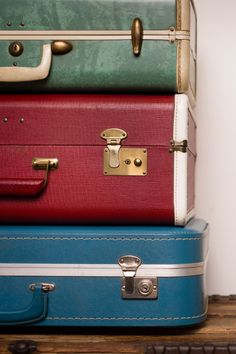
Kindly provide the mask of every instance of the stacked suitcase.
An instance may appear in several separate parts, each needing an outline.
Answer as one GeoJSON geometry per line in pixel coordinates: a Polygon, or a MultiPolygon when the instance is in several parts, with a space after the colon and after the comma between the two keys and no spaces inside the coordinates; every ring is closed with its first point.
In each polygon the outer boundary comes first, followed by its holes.
{"type": "Polygon", "coordinates": [[[118,0],[38,0],[33,2],[28,0],[1,0],[0,27],[0,48],[2,54],[0,64],[0,110],[1,120],[0,141],[1,157],[0,182],[0,272],[1,290],[0,321],[1,325],[76,326],[182,326],[200,323],[206,318],[207,300],[205,285],[205,270],[208,245],[206,221],[194,218],[194,174],[196,154],[194,107],[196,92],[196,15],[193,3],[189,0],[122,1],[118,0]]]}

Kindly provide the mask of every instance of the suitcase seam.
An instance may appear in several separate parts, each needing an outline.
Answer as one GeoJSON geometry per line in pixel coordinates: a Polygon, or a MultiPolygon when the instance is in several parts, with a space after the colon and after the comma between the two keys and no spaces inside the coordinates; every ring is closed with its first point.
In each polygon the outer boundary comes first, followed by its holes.
{"type": "Polygon", "coordinates": [[[93,320],[106,320],[110,321],[115,320],[131,320],[129,321],[138,320],[142,320],[146,321],[151,320],[157,320],[161,321],[162,320],[166,321],[171,320],[184,320],[201,318],[207,314],[207,310],[202,313],[203,314],[192,316],[172,317],[47,317],[46,320],[93,320]]]}
{"type": "Polygon", "coordinates": [[[59,240],[76,241],[88,241],[86,240],[93,241],[155,241],[159,242],[166,241],[191,241],[202,240],[202,237],[186,238],[176,238],[174,237],[157,239],[153,238],[101,238],[97,237],[95,238],[77,237],[79,238],[72,237],[74,238],[66,237],[47,237],[49,238],[41,237],[5,237],[0,239],[0,241],[7,240],[17,240],[21,241],[28,240],[33,240],[38,241],[36,240],[41,240],[48,241],[46,240],[55,241],[59,240]]]}
{"type": "MultiPolygon", "coordinates": [[[[177,209],[178,211],[177,198],[177,184],[178,166],[178,162],[177,155],[178,154],[174,153],[174,164],[175,172],[174,170],[175,179],[174,184],[175,182],[174,189],[174,195],[175,213],[175,224],[179,223],[178,222],[177,209]]],[[[176,122],[178,114],[178,108],[179,110],[178,104],[179,100],[178,99],[178,95],[175,95],[176,103],[174,118],[174,126],[175,130],[174,135],[174,139],[176,139],[177,133],[177,126],[176,122]]]]}

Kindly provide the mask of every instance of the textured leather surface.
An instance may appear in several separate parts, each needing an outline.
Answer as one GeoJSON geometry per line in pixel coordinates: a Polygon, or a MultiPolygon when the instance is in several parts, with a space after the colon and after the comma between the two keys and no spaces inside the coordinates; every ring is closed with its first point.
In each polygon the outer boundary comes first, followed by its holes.
{"type": "Polygon", "coordinates": [[[148,224],[174,224],[173,185],[173,155],[169,151],[173,130],[174,96],[121,96],[53,95],[26,95],[1,95],[0,100],[0,115],[8,118],[8,122],[1,122],[0,139],[1,163],[5,168],[0,171],[0,179],[13,179],[18,180],[44,178],[45,171],[37,171],[32,169],[31,162],[34,157],[57,158],[59,162],[58,169],[50,171],[47,186],[43,192],[34,198],[0,198],[0,222],[33,223],[101,223],[148,224]],[[129,147],[138,147],[147,149],[148,155],[148,172],[146,177],[128,176],[103,176],[103,153],[106,146],[106,141],[100,138],[100,134],[103,130],[115,127],[123,129],[128,133],[128,137],[122,142],[122,146],[129,147]]]}
{"type": "MultiPolygon", "coordinates": [[[[112,90],[133,90],[137,91],[146,90],[152,90],[176,92],[176,45],[167,41],[157,41],[147,40],[143,42],[142,53],[138,58],[133,55],[131,40],[120,40],[118,41],[72,41],[73,50],[65,55],[54,55],[50,73],[47,79],[30,83],[0,84],[1,92],[16,90],[20,92],[27,91],[76,91],[87,90],[91,91],[112,90]]],[[[53,1],[41,0],[34,1],[24,0],[2,0],[1,4],[0,25],[1,30],[119,30],[130,30],[134,18],[139,17],[143,20],[144,29],[167,30],[172,26],[176,27],[176,0],[137,1],[103,0],[98,1],[88,0],[53,1]],[[6,25],[11,22],[11,26],[6,25]],[[21,23],[25,23],[22,28],[21,23]]],[[[0,47],[1,57],[0,66],[9,66],[13,65],[31,67],[39,65],[42,54],[42,46],[46,43],[51,43],[51,40],[45,41],[36,41],[22,40],[24,51],[20,57],[12,57],[7,48],[12,41],[0,41],[0,47]]]]}
{"type": "Polygon", "coordinates": [[[11,178],[13,179],[0,179],[0,196],[4,195],[9,196],[7,195],[22,196],[31,196],[36,195],[40,192],[41,192],[44,186],[44,179],[29,179],[31,180],[23,179],[15,179],[11,178]]]}
{"type": "MultiPolygon", "coordinates": [[[[31,296],[32,298],[28,305],[24,308],[19,308],[15,311],[1,311],[0,309],[0,325],[29,324],[27,323],[37,322],[41,320],[46,317],[47,313],[48,306],[48,293],[41,291],[41,286],[36,285],[33,294],[31,291],[31,296]]],[[[17,298],[16,301],[17,303],[17,298]]]]}
{"type": "MultiPolygon", "coordinates": [[[[29,284],[37,282],[54,282],[56,287],[54,291],[48,294],[49,300],[49,305],[47,318],[37,324],[48,326],[54,325],[91,326],[178,326],[194,324],[203,321],[206,316],[206,293],[203,276],[196,276],[158,279],[158,300],[123,300],[120,295],[121,277],[23,277],[5,276],[3,280],[0,276],[1,283],[0,300],[0,311],[10,310],[17,307],[22,308],[28,304],[32,296],[31,292],[27,290],[29,284]]],[[[206,223],[202,220],[192,220],[185,228],[175,227],[60,227],[0,226],[0,254],[1,262],[8,263],[54,263],[117,264],[118,258],[123,255],[130,254],[139,256],[145,264],[179,264],[201,262],[206,258],[207,244],[206,223]]]]}
{"type": "MultiPolygon", "coordinates": [[[[51,69],[49,75],[46,79],[27,83],[0,83],[0,88],[1,92],[24,91],[30,92],[35,91],[43,92],[47,91],[58,92],[95,91],[143,91],[176,92],[176,44],[169,43],[168,41],[144,41],[143,43],[141,56],[137,58],[133,55],[131,41],[72,41],[73,49],[70,53],[60,56],[53,56],[51,69]]],[[[22,41],[25,49],[21,57],[15,58],[11,57],[8,53],[8,46],[5,41],[0,41],[0,50],[7,54],[2,56],[0,62],[1,66],[12,66],[13,62],[18,66],[22,66],[31,67],[39,65],[42,55],[42,45],[51,41],[22,41]]]]}
{"type": "Polygon", "coordinates": [[[1,0],[0,28],[3,29],[19,30],[22,22],[26,25],[20,29],[29,30],[80,30],[111,30],[115,29],[128,30],[131,28],[131,23],[134,18],[139,17],[143,20],[146,29],[162,29],[166,29],[176,24],[176,0],[143,0],[143,1],[129,0],[55,0],[48,2],[48,0],[13,0],[1,0]],[[5,25],[9,22],[13,23],[10,27],[5,25]]]}

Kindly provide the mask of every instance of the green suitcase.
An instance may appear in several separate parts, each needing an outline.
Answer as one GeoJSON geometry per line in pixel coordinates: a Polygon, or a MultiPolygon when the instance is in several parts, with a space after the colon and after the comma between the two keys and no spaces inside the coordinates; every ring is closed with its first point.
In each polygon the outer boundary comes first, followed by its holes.
{"type": "Polygon", "coordinates": [[[33,0],[1,0],[0,25],[0,91],[43,91],[64,92],[129,91],[176,92],[180,93],[189,92],[193,98],[196,92],[196,14],[192,0],[33,0]]]}

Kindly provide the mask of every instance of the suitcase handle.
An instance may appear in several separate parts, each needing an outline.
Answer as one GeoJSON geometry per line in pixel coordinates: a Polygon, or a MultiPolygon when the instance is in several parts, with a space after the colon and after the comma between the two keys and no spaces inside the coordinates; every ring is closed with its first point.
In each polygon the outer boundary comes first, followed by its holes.
{"type": "Polygon", "coordinates": [[[48,309],[48,292],[54,290],[55,287],[54,284],[49,284],[44,283],[40,284],[32,284],[28,287],[33,291],[32,302],[24,309],[11,312],[0,312],[0,325],[14,325],[30,323],[36,322],[41,320],[46,317],[48,309]]]}
{"type": "Polygon", "coordinates": [[[10,196],[33,196],[38,194],[43,190],[46,185],[45,179],[14,179],[8,178],[10,179],[0,179],[0,197],[1,195],[10,196]]]}
{"type": "Polygon", "coordinates": [[[45,174],[43,178],[36,178],[24,179],[18,178],[20,179],[10,178],[0,179],[0,196],[34,196],[38,194],[43,191],[47,184],[48,180],[48,174],[50,169],[57,169],[58,165],[58,160],[55,158],[34,158],[32,162],[33,169],[45,169],[45,174]]]}
{"type": "Polygon", "coordinates": [[[0,82],[24,82],[31,81],[42,80],[48,77],[51,65],[52,58],[52,54],[51,45],[49,44],[45,44],[44,46],[43,44],[43,49],[42,58],[40,64],[36,67],[19,67],[15,66],[11,67],[0,67],[0,82]]]}

